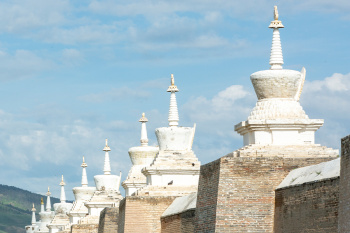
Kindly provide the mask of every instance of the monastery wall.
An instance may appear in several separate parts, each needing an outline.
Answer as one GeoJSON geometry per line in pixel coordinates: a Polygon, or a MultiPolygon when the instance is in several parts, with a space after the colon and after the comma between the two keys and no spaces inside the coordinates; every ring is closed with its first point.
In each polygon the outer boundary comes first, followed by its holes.
{"type": "Polygon", "coordinates": [[[275,196],[275,189],[292,169],[320,163],[330,160],[334,158],[291,158],[269,157],[233,157],[233,152],[214,162],[202,166],[197,199],[196,218],[198,222],[196,224],[195,232],[273,232],[275,196]]]}
{"type": "Polygon", "coordinates": [[[191,209],[181,213],[169,216],[163,217],[161,219],[161,233],[172,233],[176,232],[181,233],[189,233],[194,232],[195,209],[191,209]]]}
{"type": "Polygon", "coordinates": [[[148,233],[161,233],[161,223],[160,218],[163,213],[174,200],[177,197],[165,196],[167,197],[135,196],[129,196],[120,201],[119,211],[118,232],[123,233],[133,233],[137,232],[148,233]]]}
{"type": "Polygon", "coordinates": [[[340,174],[339,197],[339,232],[343,233],[348,232],[349,232],[350,226],[350,191],[349,193],[350,187],[350,179],[349,181],[350,173],[350,135],[341,139],[341,157],[340,174]]]}
{"type": "Polygon", "coordinates": [[[71,229],[71,233],[98,233],[98,224],[74,224],[76,225],[72,225],[71,229]]]}
{"type": "Polygon", "coordinates": [[[274,233],[315,232],[322,233],[337,232],[338,228],[338,215],[339,193],[339,177],[332,179],[322,180],[318,182],[312,182],[276,190],[275,211],[275,218],[274,233]]]}
{"type": "Polygon", "coordinates": [[[100,216],[99,222],[98,233],[114,233],[118,232],[118,224],[119,208],[113,207],[107,207],[101,211],[100,216]]]}
{"type": "Polygon", "coordinates": [[[214,232],[216,223],[216,208],[218,193],[218,187],[221,161],[219,159],[214,161],[207,164],[201,166],[200,171],[200,175],[198,187],[197,202],[196,206],[195,219],[195,226],[196,232],[214,232]]]}

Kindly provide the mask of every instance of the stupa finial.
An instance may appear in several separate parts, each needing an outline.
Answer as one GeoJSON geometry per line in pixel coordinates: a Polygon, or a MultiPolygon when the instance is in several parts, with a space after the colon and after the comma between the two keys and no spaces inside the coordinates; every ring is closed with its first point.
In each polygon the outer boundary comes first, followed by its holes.
{"type": "Polygon", "coordinates": [[[43,198],[41,198],[41,211],[39,212],[44,212],[45,211],[43,198]]]}
{"type": "Polygon", "coordinates": [[[81,166],[83,168],[82,173],[82,182],[81,180],[82,187],[87,187],[88,185],[88,183],[86,171],[86,167],[88,166],[85,162],[84,155],[83,157],[83,162],[81,166]]]}
{"type": "Polygon", "coordinates": [[[108,145],[108,139],[105,139],[105,146],[103,150],[104,151],[110,151],[111,150],[109,146],[108,145]]]}
{"type": "Polygon", "coordinates": [[[31,211],[32,211],[32,223],[31,221],[32,225],[34,225],[36,224],[36,219],[35,212],[36,210],[34,206],[34,202],[33,205],[33,207],[31,211]]]}
{"type": "Polygon", "coordinates": [[[179,118],[177,105],[175,92],[177,92],[179,91],[177,87],[174,83],[174,76],[175,75],[171,74],[171,84],[168,88],[167,92],[171,92],[170,103],[169,113],[168,120],[169,122],[169,126],[178,126],[178,124],[179,118]]]}
{"type": "Polygon", "coordinates": [[[104,175],[109,175],[111,174],[111,170],[109,156],[109,151],[111,151],[110,147],[108,145],[108,139],[106,139],[106,143],[104,148],[103,151],[105,151],[104,169],[103,172],[104,170],[104,175]]]}
{"type": "Polygon", "coordinates": [[[48,196],[52,195],[51,194],[49,186],[48,185],[48,190],[46,194],[48,196]]]}
{"type": "Polygon", "coordinates": [[[64,181],[64,178],[62,174],[61,183],[60,181],[60,186],[62,186],[66,185],[64,181]]]}
{"type": "Polygon", "coordinates": [[[271,65],[271,70],[275,70],[282,69],[282,65],[284,64],[280,37],[279,28],[285,28],[280,20],[278,20],[279,16],[277,6],[274,6],[274,21],[271,21],[269,28],[273,28],[273,35],[271,51],[269,64],[271,65]]]}
{"type": "Polygon", "coordinates": [[[141,141],[141,146],[148,146],[148,139],[146,126],[146,122],[148,122],[148,120],[145,116],[145,113],[142,113],[142,116],[140,120],[138,121],[141,122],[141,136],[140,143],[141,141]]]}
{"type": "Polygon", "coordinates": [[[47,211],[51,211],[51,207],[50,196],[51,194],[48,186],[48,192],[46,193],[47,197],[46,210],[47,211]]]}
{"type": "Polygon", "coordinates": [[[62,177],[60,184],[61,188],[61,194],[60,199],[61,203],[65,203],[66,201],[66,197],[64,187],[66,185],[64,181],[63,174],[62,177]]]}

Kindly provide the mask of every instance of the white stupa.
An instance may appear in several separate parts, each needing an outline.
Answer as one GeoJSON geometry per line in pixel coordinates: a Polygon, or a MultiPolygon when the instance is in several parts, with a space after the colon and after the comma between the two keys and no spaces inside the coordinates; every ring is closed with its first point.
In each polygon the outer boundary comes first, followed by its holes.
{"type": "Polygon", "coordinates": [[[33,233],[38,230],[39,227],[36,220],[36,215],[35,217],[36,210],[33,202],[33,206],[31,212],[32,210],[32,216],[31,225],[29,225],[25,227],[26,233],[33,233]]]}
{"type": "Polygon", "coordinates": [[[65,184],[63,174],[62,177],[60,184],[61,188],[60,203],[55,203],[54,205],[55,215],[49,225],[48,223],[49,232],[51,233],[55,233],[60,231],[64,229],[66,225],[69,225],[69,218],[67,214],[68,214],[72,207],[72,203],[67,203],[66,200],[65,190],[64,188],[65,184]]]}
{"type": "Polygon", "coordinates": [[[93,195],[96,190],[96,187],[88,187],[88,182],[86,170],[87,165],[85,162],[84,156],[83,158],[83,162],[81,166],[82,168],[82,176],[81,187],[75,187],[74,186],[73,191],[75,198],[75,202],[74,200],[73,206],[69,213],[70,221],[71,224],[77,224],[80,219],[84,217],[88,214],[88,209],[85,205],[85,203],[89,201],[93,195]]]}
{"type": "MultiPolygon", "coordinates": [[[[279,29],[284,27],[278,17],[277,7],[275,5],[274,21],[272,21],[269,27],[273,29],[273,35],[270,59],[270,69],[256,72],[250,76],[253,85],[258,99],[256,105],[250,114],[247,120],[235,125],[235,131],[242,135],[244,140],[244,148],[245,152],[238,151],[235,156],[264,156],[264,146],[276,146],[276,156],[289,156],[287,146],[292,150],[293,156],[305,157],[310,155],[323,157],[326,155],[333,156],[339,153],[335,150],[315,144],[315,131],[321,127],[324,121],[321,119],[310,119],[305,113],[299,102],[300,97],[304,83],[306,72],[304,67],[301,72],[292,70],[283,69],[283,57],[279,29]],[[295,153],[295,149],[300,150],[300,153],[295,153]],[[252,153],[248,152],[250,147],[252,153]]],[[[271,149],[269,153],[271,156],[271,149]]]]}
{"type": "Polygon", "coordinates": [[[134,147],[130,148],[128,152],[132,163],[133,164],[129,172],[126,180],[122,184],[126,192],[126,196],[129,196],[139,189],[147,185],[146,177],[141,171],[144,167],[149,166],[154,160],[159,150],[160,147],[148,146],[148,138],[147,134],[146,123],[148,120],[143,112],[141,119],[138,121],[141,122],[141,137],[140,141],[142,146],[134,147]]]}
{"type": "Polygon", "coordinates": [[[142,169],[142,173],[147,177],[147,186],[138,191],[138,195],[161,196],[182,196],[197,191],[198,180],[199,178],[200,163],[192,150],[192,145],[195,132],[195,127],[182,127],[178,126],[179,118],[175,92],[179,91],[177,87],[174,83],[174,76],[171,74],[171,84],[167,91],[171,93],[170,102],[169,115],[168,119],[169,123],[169,127],[162,127],[155,130],[159,146],[159,153],[151,165],[142,169]]]}
{"type": "Polygon", "coordinates": [[[121,177],[121,172],[119,176],[111,174],[111,168],[110,164],[109,151],[112,151],[108,145],[108,141],[106,138],[106,143],[103,151],[105,151],[104,168],[104,175],[98,175],[94,176],[95,186],[96,184],[96,190],[89,201],[84,204],[88,209],[88,216],[79,220],[80,224],[98,224],[100,213],[105,207],[110,207],[119,206],[119,201],[123,198],[121,195],[119,190],[121,177]]]}
{"type": "Polygon", "coordinates": [[[40,232],[45,233],[49,233],[49,230],[47,226],[52,220],[54,216],[54,211],[51,211],[51,208],[50,197],[51,194],[48,187],[47,198],[47,205],[45,210],[45,207],[43,199],[41,199],[41,211],[39,212],[40,220],[39,225],[38,223],[39,228],[38,229],[35,233],[40,232]]]}

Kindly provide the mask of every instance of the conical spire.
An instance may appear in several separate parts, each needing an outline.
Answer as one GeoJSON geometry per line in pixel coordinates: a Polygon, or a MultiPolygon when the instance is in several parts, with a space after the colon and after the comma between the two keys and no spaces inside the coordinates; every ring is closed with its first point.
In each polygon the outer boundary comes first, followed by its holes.
{"type": "Polygon", "coordinates": [[[44,202],[42,197],[41,199],[41,211],[39,212],[44,212],[45,211],[44,206],[44,202]]]}
{"type": "Polygon", "coordinates": [[[48,186],[48,192],[46,193],[47,197],[46,210],[47,211],[51,211],[51,207],[50,196],[51,194],[48,186]]]}
{"type": "Polygon", "coordinates": [[[34,225],[36,224],[36,219],[35,212],[36,210],[34,206],[34,202],[33,205],[33,207],[31,211],[32,211],[32,223],[31,221],[32,225],[34,225]]]}
{"type": "Polygon", "coordinates": [[[168,89],[167,92],[171,92],[170,103],[169,114],[168,118],[169,124],[169,126],[178,126],[179,117],[178,113],[178,109],[177,104],[175,92],[177,92],[179,91],[177,87],[174,83],[174,77],[172,73],[171,75],[171,84],[168,89]]]}
{"type": "Polygon", "coordinates": [[[66,185],[64,181],[63,175],[62,174],[62,179],[60,183],[61,189],[61,194],[60,199],[61,203],[66,203],[66,198],[64,186],[66,185]]]}
{"type": "Polygon", "coordinates": [[[140,143],[141,141],[141,146],[148,146],[148,139],[146,126],[146,122],[148,122],[148,120],[145,116],[145,113],[142,113],[142,116],[140,120],[138,121],[141,122],[141,136],[140,143]]]}
{"type": "Polygon", "coordinates": [[[284,64],[280,37],[279,28],[284,28],[281,21],[278,20],[279,15],[278,14],[278,10],[276,5],[274,8],[274,21],[271,21],[271,23],[268,28],[273,28],[273,35],[271,51],[270,58],[270,62],[268,63],[272,66],[270,68],[271,70],[282,69],[282,65],[284,64]]]}
{"type": "Polygon", "coordinates": [[[87,187],[88,185],[88,181],[86,171],[87,164],[85,162],[84,155],[83,158],[83,162],[81,166],[83,168],[82,173],[82,182],[81,180],[82,187],[87,187]]]}
{"type": "Polygon", "coordinates": [[[104,169],[104,171],[103,169],[105,175],[109,175],[111,174],[111,170],[109,156],[109,151],[111,151],[110,147],[108,145],[108,139],[106,139],[105,143],[106,143],[104,148],[103,151],[105,151],[104,169]]]}

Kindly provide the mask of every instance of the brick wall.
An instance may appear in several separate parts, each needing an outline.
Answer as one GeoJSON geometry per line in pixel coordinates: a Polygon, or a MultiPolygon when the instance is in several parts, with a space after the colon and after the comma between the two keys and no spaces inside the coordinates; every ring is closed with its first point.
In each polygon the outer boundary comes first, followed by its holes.
{"type": "Polygon", "coordinates": [[[328,161],[334,158],[292,158],[270,157],[234,157],[230,154],[216,161],[202,166],[197,198],[196,219],[195,232],[273,232],[275,195],[274,190],[289,172],[293,169],[328,161]]]}
{"type": "Polygon", "coordinates": [[[99,223],[98,233],[116,233],[118,230],[118,222],[119,208],[115,207],[107,207],[101,211],[99,223]]]}
{"type": "Polygon", "coordinates": [[[348,232],[350,232],[350,223],[349,218],[350,220],[350,186],[350,135],[341,139],[341,165],[340,174],[339,197],[339,232],[343,233],[348,232]]]}
{"type": "Polygon", "coordinates": [[[72,231],[70,232],[75,233],[98,233],[98,224],[80,224],[78,225],[72,225],[72,231]]]}
{"type": "Polygon", "coordinates": [[[317,182],[306,183],[301,185],[283,188],[283,189],[276,190],[275,211],[275,218],[274,233],[290,233],[307,232],[328,233],[332,232],[336,233],[338,230],[338,214],[339,192],[339,177],[333,179],[329,179],[317,182]]]}
{"type": "Polygon", "coordinates": [[[195,226],[196,232],[215,232],[216,214],[216,208],[218,193],[218,188],[220,169],[220,165],[221,161],[220,159],[201,166],[200,171],[200,175],[198,187],[198,191],[196,208],[195,219],[195,226]]]}
{"type": "Polygon", "coordinates": [[[161,218],[161,233],[193,233],[194,231],[195,209],[191,209],[184,212],[177,214],[161,218]]]}
{"type": "Polygon", "coordinates": [[[161,233],[161,223],[160,218],[163,213],[176,197],[156,197],[148,196],[144,197],[134,196],[130,196],[123,199],[120,204],[120,208],[118,225],[118,233],[134,233],[138,232],[145,233],[161,233]]]}

